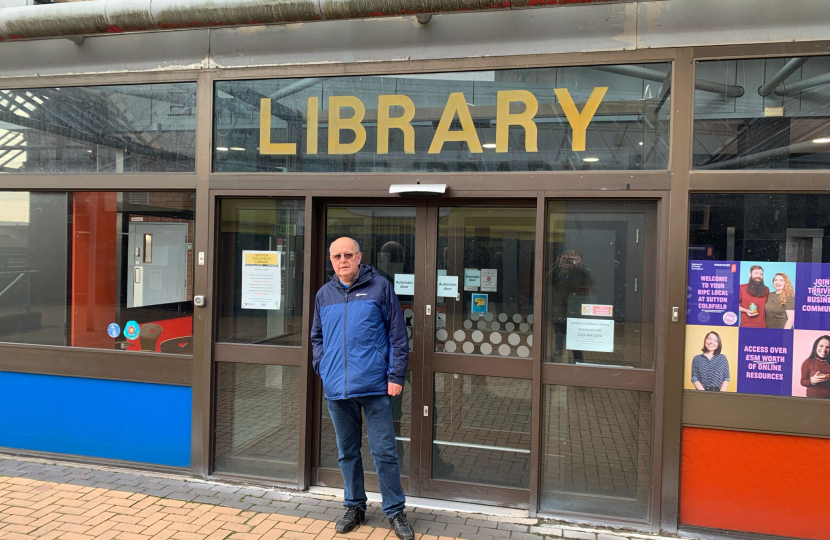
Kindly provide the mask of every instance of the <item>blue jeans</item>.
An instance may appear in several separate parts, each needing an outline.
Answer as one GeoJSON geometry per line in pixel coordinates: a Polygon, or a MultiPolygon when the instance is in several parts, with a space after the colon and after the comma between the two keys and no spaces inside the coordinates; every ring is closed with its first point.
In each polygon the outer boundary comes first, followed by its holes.
{"type": "Polygon", "coordinates": [[[361,453],[362,437],[362,408],[366,418],[370,450],[374,460],[382,498],[382,510],[388,518],[404,510],[405,498],[400,479],[400,472],[393,421],[393,411],[391,395],[374,395],[340,400],[327,400],[328,408],[334,425],[338,450],[338,462],[344,481],[344,507],[356,506],[365,510],[367,499],[364,486],[364,471],[361,453]]]}

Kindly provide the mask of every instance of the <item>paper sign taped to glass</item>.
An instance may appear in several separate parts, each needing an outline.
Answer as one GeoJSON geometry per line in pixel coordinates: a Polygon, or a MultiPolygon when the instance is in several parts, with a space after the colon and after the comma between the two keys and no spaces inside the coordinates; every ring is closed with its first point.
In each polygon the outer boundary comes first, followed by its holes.
{"type": "Polygon", "coordinates": [[[590,319],[574,318],[567,318],[566,348],[570,350],[605,352],[614,352],[614,324],[613,320],[590,319]]]}
{"type": "Polygon", "coordinates": [[[241,309],[248,309],[280,310],[281,298],[281,252],[273,251],[262,251],[242,250],[242,284],[241,309]]]}

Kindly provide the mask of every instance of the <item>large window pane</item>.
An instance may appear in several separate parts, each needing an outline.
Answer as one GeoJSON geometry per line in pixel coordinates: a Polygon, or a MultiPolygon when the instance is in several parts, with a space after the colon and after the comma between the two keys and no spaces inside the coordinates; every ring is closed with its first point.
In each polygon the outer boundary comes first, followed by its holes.
{"type": "Polygon", "coordinates": [[[514,69],[472,72],[216,82],[215,90],[214,172],[442,172],[666,169],[668,163],[670,63],[640,65],[514,69]],[[571,128],[583,119],[590,118],[587,129],[571,128]],[[260,130],[267,131],[271,136],[260,139],[260,130]],[[262,106],[270,102],[270,115],[262,106]],[[465,142],[457,142],[463,130],[465,142]]]}
{"type": "Polygon", "coordinates": [[[830,399],[830,217],[830,196],[813,194],[691,194],[691,200],[685,369],[684,388],[688,390],[730,392],[778,396],[830,399]]]}
{"type": "Polygon", "coordinates": [[[475,354],[530,358],[533,350],[533,309],[535,257],[535,208],[496,208],[461,207],[439,209],[437,253],[437,282],[435,351],[440,352],[475,354]]]}
{"type": "Polygon", "coordinates": [[[544,389],[543,414],[543,432],[542,489],[540,505],[543,510],[575,512],[639,519],[646,519],[648,514],[650,479],[652,399],[649,393],[620,390],[546,385],[544,389]]]}
{"type": "Polygon", "coordinates": [[[186,192],[2,192],[0,196],[0,341],[8,342],[183,354],[192,354],[192,248],[194,229],[194,195],[186,192]]]}
{"type": "Polygon", "coordinates": [[[532,384],[530,380],[460,374],[436,373],[434,393],[432,478],[528,489],[530,480],[530,460],[532,384]]]}
{"type": "Polygon", "coordinates": [[[218,279],[217,298],[217,340],[224,342],[295,346],[300,346],[303,308],[302,298],[305,225],[304,201],[273,199],[224,199],[220,201],[219,248],[217,254],[218,279]]]}
{"type": "Polygon", "coordinates": [[[215,456],[214,467],[215,471],[265,477],[294,482],[298,479],[300,400],[300,368],[287,366],[232,363],[219,362],[217,366],[215,441],[215,456]]]}
{"type": "MultiPolygon", "coordinates": [[[[410,472],[412,425],[411,427],[412,372],[408,372],[405,379],[402,393],[392,398],[394,427],[396,439],[396,444],[401,474],[403,476],[409,476],[410,472]]],[[[334,428],[327,406],[323,397],[322,406],[320,461],[320,467],[338,468],[338,453],[334,428]]],[[[362,431],[362,442],[361,451],[364,469],[369,472],[377,472],[370,452],[367,427],[364,420],[362,431]]]]}
{"type": "Polygon", "coordinates": [[[196,83],[176,83],[112,86],[44,88],[0,90],[0,172],[15,173],[111,173],[134,172],[191,172],[195,170],[195,113],[196,83]]]}
{"type": "Polygon", "coordinates": [[[814,56],[802,58],[773,58],[698,62],[696,69],[694,144],[694,167],[702,169],[813,169],[830,167],[830,90],[824,79],[830,68],[830,56],[814,56]]]}
{"type": "Polygon", "coordinates": [[[582,201],[550,201],[548,205],[548,219],[545,288],[545,333],[547,362],[650,368],[653,364],[654,296],[656,289],[654,207],[651,203],[618,201],[605,203],[582,201]]]}

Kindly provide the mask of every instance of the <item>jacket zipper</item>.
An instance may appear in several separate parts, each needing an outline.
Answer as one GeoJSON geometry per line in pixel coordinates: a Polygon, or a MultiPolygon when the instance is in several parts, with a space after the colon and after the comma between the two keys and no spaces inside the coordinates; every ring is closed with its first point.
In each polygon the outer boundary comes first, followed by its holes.
{"type": "Polygon", "coordinates": [[[348,395],[347,391],[348,387],[348,355],[347,332],[348,299],[348,289],[345,292],[344,322],[344,399],[348,399],[348,395]]]}
{"type": "Polygon", "coordinates": [[[347,332],[348,297],[350,289],[351,290],[360,283],[355,282],[344,292],[345,296],[344,315],[344,399],[348,399],[348,355],[347,332]]]}

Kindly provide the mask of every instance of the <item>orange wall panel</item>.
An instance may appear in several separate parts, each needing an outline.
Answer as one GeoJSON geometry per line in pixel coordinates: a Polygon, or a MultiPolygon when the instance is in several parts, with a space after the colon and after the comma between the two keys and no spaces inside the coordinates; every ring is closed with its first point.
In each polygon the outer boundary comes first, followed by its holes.
{"type": "Polygon", "coordinates": [[[830,540],[830,527],[823,508],[830,499],[830,440],[826,439],[696,428],[683,428],[680,503],[680,524],[686,525],[818,540],[830,540]]]}

